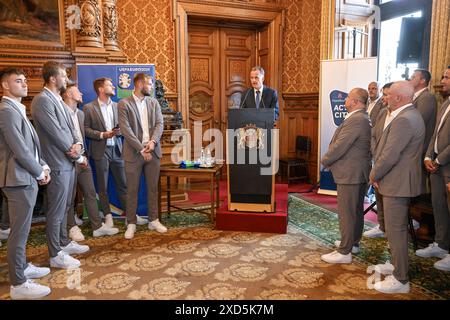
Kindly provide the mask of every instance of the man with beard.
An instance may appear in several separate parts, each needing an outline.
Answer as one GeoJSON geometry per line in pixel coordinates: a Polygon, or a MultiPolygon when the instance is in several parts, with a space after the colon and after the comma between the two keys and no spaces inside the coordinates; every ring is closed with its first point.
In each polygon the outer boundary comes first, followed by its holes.
{"type": "Polygon", "coordinates": [[[42,147],[43,156],[51,168],[51,177],[52,181],[47,187],[46,234],[49,251],[51,267],[67,269],[80,267],[80,261],[70,256],[72,254],[80,254],[88,251],[89,247],[85,245],[80,245],[68,238],[67,231],[67,213],[70,205],[75,177],[75,162],[86,165],[86,158],[81,155],[82,141],[75,135],[71,121],[59,92],[66,87],[67,79],[66,71],[63,65],[54,61],[49,61],[44,64],[42,71],[44,82],[44,89],[33,100],[31,104],[31,113],[42,147]]]}
{"type": "MultiPolygon", "coordinates": [[[[98,209],[95,189],[93,179],[92,171],[88,162],[86,166],[76,164],[76,182],[74,186],[67,222],[70,238],[75,241],[84,241],[84,236],[81,232],[80,228],[76,225],[74,211],[74,207],[77,185],[79,186],[83,193],[84,198],[90,223],[91,223],[94,237],[98,237],[117,234],[120,231],[116,228],[110,228],[103,223],[98,209]]],[[[82,102],[82,95],[75,83],[70,83],[65,90],[61,92],[65,105],[73,123],[76,135],[84,143],[84,138],[85,134],[84,127],[84,113],[76,107],[82,102]]]]}
{"type": "Polygon", "coordinates": [[[160,105],[156,99],[150,97],[153,84],[151,76],[144,73],[136,73],[134,77],[134,91],[132,96],[123,99],[118,103],[119,111],[119,122],[121,131],[125,138],[123,150],[123,157],[125,161],[125,168],[128,192],[127,197],[127,218],[128,226],[125,235],[125,239],[132,239],[136,230],[136,216],[138,195],[140,178],[143,170],[145,178],[147,190],[147,199],[149,223],[147,228],[163,233],[168,229],[160,223],[158,219],[158,185],[160,166],[160,160],[162,155],[160,143],[160,139],[163,132],[163,118],[160,105]]]}
{"type": "Polygon", "coordinates": [[[4,94],[0,103],[0,187],[5,194],[4,203],[8,202],[9,213],[11,220],[11,229],[8,242],[7,255],[10,282],[11,286],[10,291],[11,299],[36,299],[48,295],[51,291],[49,287],[38,284],[30,279],[41,278],[50,272],[50,268],[40,268],[26,262],[26,245],[31,226],[33,211],[38,192],[38,185],[47,185],[50,181],[50,169],[43,159],[39,139],[36,132],[26,116],[26,107],[21,103],[21,99],[27,96],[28,91],[27,82],[23,71],[16,68],[7,68],[0,72],[0,81],[4,94]]]}
{"type": "MultiPolygon", "coordinates": [[[[119,200],[124,211],[126,208],[126,203],[127,191],[124,167],[124,162],[122,158],[122,141],[120,137],[121,132],[118,126],[118,116],[117,103],[111,100],[115,93],[115,88],[110,78],[101,77],[93,81],[93,85],[98,98],[85,105],[83,109],[85,116],[85,128],[86,136],[89,140],[89,154],[94,161],[96,172],[98,191],[100,202],[105,218],[105,225],[110,228],[114,226],[107,189],[108,185],[108,180],[110,169],[114,178],[115,185],[119,200]]],[[[145,221],[138,221],[141,225],[147,222],[143,219],[139,219],[145,221]]]]}

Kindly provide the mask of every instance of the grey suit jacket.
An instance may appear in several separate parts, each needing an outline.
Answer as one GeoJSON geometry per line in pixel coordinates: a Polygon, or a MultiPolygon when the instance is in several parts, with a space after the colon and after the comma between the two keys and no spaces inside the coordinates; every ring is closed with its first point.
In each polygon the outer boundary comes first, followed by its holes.
{"type": "Polygon", "coordinates": [[[347,119],[337,128],[330,144],[327,152],[322,158],[321,163],[326,167],[330,168],[334,179],[337,184],[354,184],[367,183],[369,179],[369,174],[371,166],[370,141],[371,133],[371,128],[368,113],[364,110],[354,112],[351,117],[347,119]]]}
{"type": "MultiPolygon", "coordinates": [[[[139,110],[133,97],[131,96],[121,100],[118,104],[119,116],[119,123],[122,135],[124,136],[123,157],[124,161],[132,162],[136,161],[139,157],[143,157],[140,153],[144,146],[142,144],[143,133],[139,110]]],[[[162,153],[160,144],[160,140],[163,132],[163,118],[160,105],[156,99],[148,97],[146,97],[146,102],[149,120],[149,131],[150,140],[156,141],[156,146],[153,153],[158,158],[162,158],[162,153]]]]}
{"type": "Polygon", "coordinates": [[[427,150],[436,125],[437,107],[437,102],[435,96],[426,89],[415,99],[413,103],[422,116],[425,124],[425,130],[426,130],[423,150],[423,154],[425,154],[427,150]]]}
{"type": "Polygon", "coordinates": [[[380,97],[376,103],[372,110],[370,114],[370,118],[372,126],[373,127],[375,127],[378,117],[381,111],[386,108],[383,105],[382,99],[380,97]]]}
{"type": "Polygon", "coordinates": [[[372,146],[374,158],[374,164],[370,176],[373,181],[378,182],[380,195],[394,197],[414,197],[423,193],[422,152],[422,148],[425,135],[425,126],[422,117],[415,107],[411,105],[402,111],[397,116],[386,128],[380,135],[380,130],[383,130],[385,115],[379,118],[378,124],[373,133],[372,146]]]}
{"type": "MultiPolygon", "coordinates": [[[[83,107],[83,111],[85,116],[84,126],[86,135],[86,137],[90,139],[89,148],[89,153],[92,158],[96,160],[100,160],[104,155],[107,143],[107,139],[101,139],[100,135],[102,131],[103,132],[107,131],[106,126],[101,110],[100,106],[97,98],[83,107]]],[[[113,116],[113,127],[119,123],[118,118],[118,108],[116,102],[112,102],[113,116]]],[[[118,137],[116,137],[116,142],[120,152],[122,152],[122,140],[118,137]]]]}
{"type": "Polygon", "coordinates": [[[426,154],[426,156],[434,160],[437,159],[440,164],[440,170],[442,170],[445,176],[450,176],[450,111],[446,116],[442,125],[438,132],[437,132],[439,124],[441,120],[444,115],[446,110],[450,103],[450,99],[447,99],[439,110],[439,114],[437,118],[435,130],[429,144],[426,154]],[[437,156],[434,151],[434,144],[436,140],[437,136],[437,145],[439,154],[437,156]]]}
{"type": "Polygon", "coordinates": [[[72,168],[75,161],[66,154],[70,149],[73,144],[80,142],[74,132],[73,126],[65,106],[63,106],[53,97],[51,93],[45,89],[33,98],[31,105],[31,113],[35,127],[40,139],[43,155],[52,170],[68,170],[72,168]]]}
{"type": "Polygon", "coordinates": [[[41,150],[39,138],[33,127],[29,127],[17,106],[5,98],[0,101],[0,188],[7,187],[28,186],[40,176],[43,170],[42,167],[46,164],[41,155],[41,150]],[[40,160],[36,161],[35,153],[36,149],[40,160]]]}

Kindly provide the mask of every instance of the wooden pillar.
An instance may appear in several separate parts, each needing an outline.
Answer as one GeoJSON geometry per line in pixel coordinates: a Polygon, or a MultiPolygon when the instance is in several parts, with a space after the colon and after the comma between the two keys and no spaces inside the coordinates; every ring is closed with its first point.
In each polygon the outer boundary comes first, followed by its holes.
{"type": "Polygon", "coordinates": [[[87,0],[79,0],[78,2],[81,12],[81,23],[80,28],[77,32],[77,47],[86,47],[103,48],[102,32],[102,28],[101,1],[87,0]]]}

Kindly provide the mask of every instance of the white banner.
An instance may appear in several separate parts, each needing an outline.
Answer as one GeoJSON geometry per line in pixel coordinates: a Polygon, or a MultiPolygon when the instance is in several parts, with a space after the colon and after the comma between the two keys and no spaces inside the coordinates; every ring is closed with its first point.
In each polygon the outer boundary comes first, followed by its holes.
{"type": "Polygon", "coordinates": [[[320,163],[320,160],[327,150],[335,130],[344,119],[347,113],[345,106],[345,99],[352,88],[359,87],[367,89],[370,82],[377,80],[377,58],[365,58],[363,59],[337,60],[331,60],[321,61],[319,109],[319,147],[318,164],[320,180],[320,188],[318,192],[324,194],[336,194],[336,186],[330,172],[324,171],[320,163]]]}

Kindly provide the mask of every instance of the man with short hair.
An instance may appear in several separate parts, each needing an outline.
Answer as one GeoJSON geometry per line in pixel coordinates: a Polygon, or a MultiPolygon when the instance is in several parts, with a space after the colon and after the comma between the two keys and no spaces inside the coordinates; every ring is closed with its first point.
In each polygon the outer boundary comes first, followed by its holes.
{"type": "Polygon", "coordinates": [[[408,220],[410,199],[421,194],[423,190],[421,157],[423,142],[425,135],[425,127],[422,117],[412,103],[414,91],[410,83],[406,81],[402,81],[392,84],[387,97],[389,111],[385,117],[382,133],[372,140],[372,146],[374,162],[370,175],[370,183],[376,188],[383,197],[384,214],[386,231],[392,258],[392,265],[382,264],[376,266],[375,271],[387,275],[383,281],[376,282],[374,286],[375,290],[385,293],[408,293],[410,289],[408,274],[409,268],[408,245],[408,220]]]}
{"type": "Polygon", "coordinates": [[[263,84],[264,80],[265,72],[263,68],[259,66],[256,66],[251,69],[250,75],[250,79],[252,87],[246,90],[242,95],[240,104],[241,108],[271,108],[275,110],[275,120],[276,122],[279,116],[279,111],[277,91],[264,85],[263,84]]]}
{"type": "MultiPolygon", "coordinates": [[[[416,255],[426,258],[433,257],[442,258],[433,265],[439,270],[450,271],[450,257],[449,253],[450,243],[450,209],[449,192],[446,187],[450,181],[450,98],[447,98],[440,109],[437,119],[435,130],[430,142],[424,161],[425,168],[430,174],[432,204],[435,223],[435,241],[426,248],[417,250],[416,255]]],[[[450,66],[448,66],[441,81],[442,87],[442,91],[450,94],[450,66]]]]}
{"type": "Polygon", "coordinates": [[[370,144],[371,128],[369,117],[365,110],[368,97],[367,91],[361,88],[353,88],[344,102],[348,113],[341,125],[335,131],[327,152],[321,160],[322,165],[330,170],[337,185],[339,227],[341,235],[341,241],[336,242],[337,250],[321,256],[321,259],[329,263],[352,263],[352,253],[359,253],[359,242],[361,238],[364,224],[364,198],[367,191],[367,186],[371,164],[370,144]]]}
{"type": "Polygon", "coordinates": [[[435,128],[437,112],[437,102],[435,97],[428,89],[429,83],[431,79],[431,74],[428,70],[422,69],[416,69],[413,73],[409,81],[413,85],[414,91],[413,104],[421,114],[423,118],[425,125],[426,132],[424,144],[423,149],[423,155],[425,155],[435,128]]]}
{"type": "Polygon", "coordinates": [[[44,81],[44,89],[32,100],[31,111],[35,126],[41,142],[43,155],[52,169],[51,176],[53,181],[47,187],[46,233],[51,267],[67,269],[77,268],[81,265],[80,261],[70,256],[88,252],[90,248],[86,245],[80,245],[69,239],[67,232],[67,215],[71,201],[75,177],[75,170],[74,163],[76,162],[82,165],[87,165],[87,159],[81,155],[83,143],[75,134],[71,120],[59,92],[66,87],[67,79],[67,74],[63,65],[55,61],[48,61],[43,66],[42,73],[44,81]]]}
{"type": "MultiPolygon", "coordinates": [[[[108,181],[110,170],[113,176],[118,197],[123,210],[126,210],[127,191],[124,164],[122,157],[122,146],[121,133],[119,126],[117,103],[111,99],[115,94],[115,88],[110,78],[102,77],[94,80],[93,85],[98,98],[83,106],[83,110],[85,115],[85,128],[86,136],[89,140],[89,154],[94,161],[100,202],[105,218],[105,223],[110,229],[114,226],[107,189],[108,187],[108,181]]],[[[138,217],[138,224],[145,224],[146,220],[138,217]]]]}
{"type": "Polygon", "coordinates": [[[160,167],[160,160],[162,156],[161,145],[160,141],[163,131],[163,118],[160,105],[156,99],[150,97],[153,85],[151,76],[144,73],[136,73],[133,80],[134,84],[134,90],[132,96],[123,99],[118,103],[119,113],[119,122],[121,131],[125,138],[123,150],[123,156],[125,163],[125,169],[127,180],[127,221],[128,225],[125,234],[125,239],[132,239],[136,230],[136,217],[138,198],[139,185],[142,172],[144,173],[147,190],[147,194],[148,216],[149,220],[148,229],[163,233],[167,231],[167,228],[161,224],[158,218],[158,186],[160,167]]]}
{"type": "MultiPolygon", "coordinates": [[[[94,237],[98,237],[117,234],[120,231],[116,228],[109,228],[106,224],[102,223],[102,219],[99,212],[97,203],[96,194],[91,167],[88,162],[86,166],[76,164],[76,174],[75,181],[70,208],[68,214],[68,223],[69,237],[75,241],[83,241],[84,237],[80,228],[76,225],[74,207],[77,185],[79,186],[83,194],[90,223],[91,223],[94,237]]],[[[84,149],[85,132],[84,129],[84,112],[78,109],[78,104],[82,103],[82,94],[75,83],[70,83],[61,93],[65,105],[73,123],[75,132],[78,137],[83,143],[83,151],[84,149]]]]}
{"type": "Polygon", "coordinates": [[[380,97],[380,91],[378,82],[373,81],[369,84],[368,88],[368,92],[369,98],[367,102],[367,112],[370,118],[372,127],[374,127],[376,123],[377,118],[380,112],[384,107],[382,97],[380,97]]]}
{"type": "Polygon", "coordinates": [[[8,201],[8,206],[11,223],[11,229],[8,242],[7,256],[10,284],[10,295],[12,299],[36,299],[48,295],[51,291],[49,287],[35,283],[32,279],[43,277],[50,272],[50,268],[40,268],[26,262],[26,245],[31,226],[33,211],[38,192],[38,185],[47,185],[51,180],[49,167],[43,159],[38,135],[28,119],[26,113],[26,107],[21,103],[21,99],[27,96],[28,90],[25,74],[22,70],[15,68],[6,68],[0,72],[0,80],[4,95],[0,103],[0,187],[6,196],[3,201],[8,201]]]}

